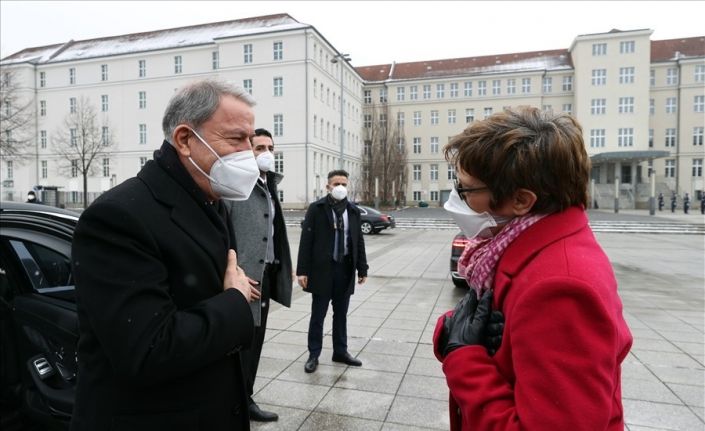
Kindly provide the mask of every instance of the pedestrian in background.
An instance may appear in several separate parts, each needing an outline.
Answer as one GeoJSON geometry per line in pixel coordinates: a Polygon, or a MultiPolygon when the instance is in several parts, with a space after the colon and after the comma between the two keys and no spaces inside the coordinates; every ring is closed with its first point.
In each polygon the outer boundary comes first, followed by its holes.
{"type": "Polygon", "coordinates": [[[459,271],[468,282],[471,289],[455,310],[439,317],[433,337],[435,356],[440,360],[450,392],[450,421],[452,430],[521,430],[622,431],[624,427],[620,367],[632,344],[632,337],[625,321],[612,267],[590,228],[586,214],[590,161],[585,149],[582,130],[573,117],[525,107],[496,114],[471,126],[445,146],[446,160],[455,166],[457,182],[445,206],[470,240],[459,260],[459,271]],[[487,334],[491,334],[490,310],[498,310],[506,317],[502,340],[494,354],[486,348],[487,334]]]}
{"type": "Polygon", "coordinates": [[[303,222],[297,261],[297,271],[298,281],[303,290],[312,294],[312,301],[308,335],[308,343],[309,357],[305,364],[305,372],[310,373],[314,372],[318,365],[318,358],[322,350],[323,326],[329,303],[333,305],[333,350],[332,361],[360,367],[363,363],[348,352],[347,339],[347,314],[350,298],[355,288],[355,275],[357,271],[357,283],[362,284],[366,281],[368,270],[359,209],[347,200],[348,180],[349,174],[342,169],[329,172],[327,186],[328,195],[314,202],[309,206],[303,222]]]}
{"type": "Polygon", "coordinates": [[[701,195],[700,205],[701,213],[701,214],[705,214],[705,193],[704,191],[701,195]]]}
{"type": "Polygon", "coordinates": [[[685,193],[685,195],[683,199],[683,205],[684,213],[687,215],[690,207],[690,198],[688,193],[685,193]]]}
{"type": "Polygon", "coordinates": [[[29,191],[27,195],[27,198],[26,203],[38,203],[35,192],[33,191],[29,191]]]}
{"type": "Polygon", "coordinates": [[[284,176],[274,172],[274,145],[271,133],[265,129],[255,129],[252,146],[259,170],[259,177],[252,192],[247,200],[237,201],[224,201],[230,213],[237,241],[238,261],[240,266],[248,276],[259,282],[260,293],[261,297],[250,303],[255,325],[254,339],[251,347],[242,351],[243,368],[248,395],[248,407],[250,420],[267,422],[278,420],[278,414],[260,409],[253,399],[254,385],[265,335],[269,308],[271,299],[287,307],[291,306],[292,284],[292,266],[288,239],[282,212],[277,193],[277,186],[284,176]]]}
{"type": "Polygon", "coordinates": [[[677,197],[675,192],[676,191],[672,192],[671,203],[671,212],[674,213],[676,209],[677,205],[677,197]]]}
{"type": "Polygon", "coordinates": [[[659,193],[658,200],[658,205],[659,211],[662,211],[664,204],[664,198],[662,193],[659,193]]]}

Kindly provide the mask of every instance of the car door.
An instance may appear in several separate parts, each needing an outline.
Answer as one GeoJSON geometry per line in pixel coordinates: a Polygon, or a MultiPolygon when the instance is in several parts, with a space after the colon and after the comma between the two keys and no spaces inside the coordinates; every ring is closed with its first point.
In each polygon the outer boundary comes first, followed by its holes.
{"type": "Polygon", "coordinates": [[[2,329],[3,333],[2,377],[3,401],[9,411],[2,414],[21,415],[19,420],[43,424],[51,428],[63,428],[68,424],[73,408],[77,367],[76,351],[78,338],[78,323],[70,261],[71,240],[73,228],[70,224],[61,223],[48,217],[29,214],[9,214],[4,213],[1,220],[2,232],[0,239],[0,303],[3,309],[2,329]],[[6,401],[14,395],[15,400],[6,401]]]}

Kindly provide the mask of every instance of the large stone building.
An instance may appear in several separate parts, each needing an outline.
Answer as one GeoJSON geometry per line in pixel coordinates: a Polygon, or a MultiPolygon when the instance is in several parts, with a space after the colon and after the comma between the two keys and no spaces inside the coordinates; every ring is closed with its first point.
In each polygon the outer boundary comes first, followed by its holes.
{"type": "Polygon", "coordinates": [[[2,200],[20,200],[34,186],[56,187],[63,192],[61,204],[77,206],[81,199],[82,177],[52,144],[66,117],[85,99],[97,108],[103,132],[115,142],[97,160],[98,171],[88,179],[88,187],[93,196],[136,174],[163,139],[160,122],[166,104],[174,89],[191,80],[207,77],[226,79],[249,89],[259,104],[255,108],[257,126],[270,129],[275,135],[277,168],[286,175],[279,192],[284,206],[299,209],[324,193],[326,172],[341,165],[356,177],[362,172],[364,139],[380,111],[398,123],[409,166],[400,198],[412,205],[420,201],[441,204],[451,189],[453,172],[441,155],[444,143],[468,124],[508,106],[529,105],[571,113],[583,124],[586,147],[593,160],[594,195],[600,205],[611,205],[617,183],[623,208],[646,205],[650,167],[655,171],[658,191],[699,196],[703,189],[703,127],[705,123],[705,37],[650,41],[651,30],[617,31],[577,36],[568,49],[355,67],[313,27],[283,14],[23,49],[1,61],[3,75],[10,70],[21,94],[34,99],[35,119],[29,124],[32,146],[23,159],[2,156],[2,200]]]}

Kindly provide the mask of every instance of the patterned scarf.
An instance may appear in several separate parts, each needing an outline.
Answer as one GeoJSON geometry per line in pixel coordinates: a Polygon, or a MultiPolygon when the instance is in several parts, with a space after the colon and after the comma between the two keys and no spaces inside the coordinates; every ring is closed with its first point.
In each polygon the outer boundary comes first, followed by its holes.
{"type": "Polygon", "coordinates": [[[487,290],[491,288],[493,283],[497,265],[505,250],[521,233],[548,214],[530,214],[514,218],[493,237],[489,238],[474,238],[468,242],[458,261],[458,272],[467,280],[470,287],[476,291],[478,298],[487,290]]]}

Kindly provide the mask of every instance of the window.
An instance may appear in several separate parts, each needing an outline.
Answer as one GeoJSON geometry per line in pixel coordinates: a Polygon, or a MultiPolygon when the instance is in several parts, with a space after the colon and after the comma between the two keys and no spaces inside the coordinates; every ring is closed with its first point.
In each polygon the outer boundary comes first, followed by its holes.
{"type": "Polygon", "coordinates": [[[425,85],[423,85],[423,98],[424,100],[432,98],[431,97],[431,85],[427,84],[425,85]]]}
{"type": "Polygon", "coordinates": [[[454,109],[449,109],[448,112],[448,124],[455,124],[456,122],[456,110],[454,109]]]}
{"type": "Polygon", "coordinates": [[[385,87],[381,87],[379,93],[379,102],[382,103],[387,103],[388,98],[387,97],[387,88],[385,87]]]}
{"type": "Polygon", "coordinates": [[[492,94],[495,95],[500,95],[501,93],[501,80],[493,80],[492,83],[492,94]]]}
{"type": "Polygon", "coordinates": [[[244,79],[243,82],[243,88],[250,94],[252,94],[253,90],[253,84],[252,79],[244,79]]]}
{"type": "Polygon", "coordinates": [[[697,65],[695,66],[694,75],[694,81],[697,82],[705,82],[705,65],[697,65]]]}
{"type": "Polygon", "coordinates": [[[71,67],[73,68],[69,68],[69,83],[70,85],[74,85],[76,82],[76,72],[75,68],[71,67]]]}
{"type": "Polygon", "coordinates": [[[40,72],[39,75],[39,86],[43,88],[44,87],[46,86],[46,73],[44,72],[40,72]]]}
{"type": "Polygon", "coordinates": [[[101,67],[101,81],[107,81],[108,79],[108,65],[106,64],[102,64],[101,67]]]}
{"type": "Polygon", "coordinates": [[[420,154],[421,152],[421,138],[419,137],[414,137],[413,140],[413,146],[412,146],[414,155],[415,154],[420,154]]]}
{"type": "Polygon", "coordinates": [[[380,128],[386,128],[387,126],[387,114],[385,113],[380,113],[379,116],[379,124],[380,128]]]}
{"type": "Polygon", "coordinates": [[[144,91],[139,91],[138,96],[138,103],[139,109],[146,109],[146,92],[144,91]]]}
{"type": "Polygon", "coordinates": [[[676,68],[668,68],[667,71],[666,81],[666,85],[677,85],[678,83],[678,69],[676,68]]]}
{"type": "Polygon", "coordinates": [[[313,135],[315,138],[318,137],[318,119],[317,115],[314,115],[313,120],[313,135]]]}
{"type": "Polygon", "coordinates": [[[675,177],[675,159],[669,159],[665,160],[665,171],[664,176],[668,178],[672,178],[675,177]]]}
{"type": "Polygon", "coordinates": [[[371,128],[372,126],[372,115],[370,114],[365,114],[363,117],[363,127],[366,128],[371,128]]]}
{"type": "Polygon", "coordinates": [[[620,67],[619,78],[619,83],[622,84],[634,83],[635,68],[633,67],[622,67],[621,69],[620,67]]]}
{"type": "Polygon", "coordinates": [[[605,43],[594,43],[596,44],[592,44],[592,55],[595,56],[599,56],[606,55],[607,53],[607,44],[605,43]]]}
{"type": "Polygon", "coordinates": [[[450,97],[453,98],[457,98],[458,96],[458,83],[451,83],[450,86],[450,97]]]}
{"type": "Polygon", "coordinates": [[[70,113],[74,114],[75,113],[77,112],[77,101],[75,97],[71,97],[69,100],[70,109],[70,113]]]}
{"type": "Polygon", "coordinates": [[[280,189],[277,190],[279,202],[284,202],[284,190],[280,189]]]}
{"type": "Polygon", "coordinates": [[[101,133],[101,142],[103,146],[108,146],[110,143],[110,135],[109,128],[106,126],[102,126],[101,133]]]}
{"type": "Polygon", "coordinates": [[[477,95],[480,96],[485,96],[486,94],[486,81],[482,80],[483,81],[478,81],[477,91],[477,95]]]}
{"type": "Polygon", "coordinates": [[[281,41],[276,41],[278,42],[273,42],[273,59],[274,61],[283,60],[283,42],[281,41]]]}
{"type": "Polygon", "coordinates": [[[432,110],[430,114],[431,114],[431,125],[438,125],[439,123],[439,114],[437,110],[432,110]]]}
{"type": "Polygon", "coordinates": [[[429,172],[430,176],[429,177],[431,181],[437,181],[438,179],[438,165],[436,164],[432,164],[431,163],[429,172]]]}
{"type": "Polygon", "coordinates": [[[592,72],[592,81],[591,81],[593,86],[597,86],[606,85],[606,69],[593,69],[592,72]]]}
{"type": "Polygon", "coordinates": [[[676,97],[670,97],[666,99],[666,113],[674,113],[678,110],[677,109],[676,97]]]}
{"type": "Polygon", "coordinates": [[[421,192],[419,191],[413,191],[412,193],[414,202],[415,201],[420,201],[421,199],[421,192]]]}
{"type": "Polygon", "coordinates": [[[654,144],[654,129],[649,129],[648,134],[648,144],[649,148],[653,148],[654,144]]]}
{"type": "Polygon", "coordinates": [[[695,177],[702,177],[703,175],[703,159],[693,159],[692,170],[692,176],[695,177]]]}
{"type": "Polygon", "coordinates": [[[516,94],[516,80],[514,79],[508,79],[507,82],[507,94],[516,94]]]}
{"type": "Polygon", "coordinates": [[[73,159],[72,161],[71,159],[71,177],[75,177],[74,178],[78,176],[78,161],[77,159],[73,159]]]}
{"type": "Polygon", "coordinates": [[[279,137],[283,136],[284,130],[284,125],[283,114],[274,114],[273,119],[273,124],[274,128],[273,133],[274,136],[279,137]]]}
{"type": "Polygon", "coordinates": [[[623,54],[634,53],[635,49],[635,42],[633,41],[621,41],[620,44],[620,54],[623,54]]]}
{"type": "Polygon", "coordinates": [[[562,105],[562,110],[563,112],[568,114],[572,114],[572,105],[571,103],[567,103],[562,105]]]}
{"type": "Polygon", "coordinates": [[[144,166],[147,162],[148,158],[144,156],[141,156],[139,159],[140,168],[144,167],[144,166]]]}
{"type": "Polygon", "coordinates": [[[546,93],[551,93],[552,91],[552,77],[544,77],[543,80],[543,92],[546,93]]]}
{"type": "Polygon", "coordinates": [[[443,84],[437,84],[436,87],[436,94],[437,92],[436,98],[441,99],[445,97],[445,85],[443,84]]]}
{"type": "Polygon", "coordinates": [[[40,116],[46,116],[46,102],[45,100],[41,100],[40,103],[40,116]]]}
{"type": "Polygon", "coordinates": [[[600,148],[605,147],[605,129],[590,129],[590,148],[600,148]]]}
{"type": "Polygon", "coordinates": [[[219,69],[219,51],[212,51],[212,69],[215,70],[219,69]]]}
{"type": "Polygon", "coordinates": [[[367,104],[371,104],[372,97],[371,94],[371,90],[364,90],[364,103],[367,104]]]}
{"type": "Polygon", "coordinates": [[[484,110],[484,117],[485,119],[492,115],[493,109],[490,107],[485,107],[484,110]]]}
{"type": "Polygon", "coordinates": [[[397,112],[397,126],[401,129],[404,127],[405,123],[405,113],[403,112],[397,112]]]}
{"type": "Polygon", "coordinates": [[[73,147],[77,146],[77,129],[75,128],[70,128],[70,146],[73,147]]]}
{"type": "Polygon", "coordinates": [[[522,93],[526,94],[531,92],[531,78],[522,78],[522,93]]]}
{"type": "Polygon", "coordinates": [[[283,78],[281,77],[277,77],[273,78],[273,94],[275,97],[279,97],[283,95],[283,78]]]}
{"type": "Polygon", "coordinates": [[[447,167],[447,178],[448,180],[452,180],[456,178],[455,172],[455,168],[453,164],[448,164],[447,167]]]}
{"type": "Polygon", "coordinates": [[[421,111],[414,111],[413,114],[413,125],[416,126],[420,126],[421,124],[421,111]]]}
{"type": "Polygon", "coordinates": [[[650,86],[655,86],[656,79],[655,78],[655,71],[654,69],[650,69],[650,86]]]}
{"type": "Polygon", "coordinates": [[[45,130],[40,130],[40,145],[42,149],[46,149],[47,147],[47,131],[45,130]]]}
{"type": "Polygon", "coordinates": [[[439,199],[439,191],[430,191],[430,200],[433,201],[438,201],[439,199]]]}
{"type": "Polygon", "coordinates": [[[102,161],[102,171],[103,177],[110,177],[110,162],[109,158],[103,158],[102,161]]]}
{"type": "Polygon", "coordinates": [[[573,87],[573,77],[571,76],[565,76],[563,77],[562,90],[565,91],[572,91],[573,87]]]}
{"type": "Polygon", "coordinates": [[[633,128],[619,128],[618,133],[618,147],[633,147],[633,128]]]}
{"type": "Polygon", "coordinates": [[[179,55],[174,57],[174,73],[177,74],[181,74],[182,72],[182,56],[179,55]]]}
{"type": "Polygon", "coordinates": [[[693,106],[694,112],[696,112],[700,113],[705,112],[705,95],[697,95],[695,96],[694,97],[694,101],[693,106]]]}
{"type": "Polygon", "coordinates": [[[101,95],[101,112],[108,112],[109,107],[108,104],[108,95],[101,95]]]}
{"type": "Polygon", "coordinates": [[[396,100],[399,101],[404,101],[405,99],[405,87],[398,87],[396,88],[397,96],[396,100]]]}
{"type": "Polygon", "coordinates": [[[413,174],[413,180],[416,181],[420,181],[421,179],[421,165],[416,164],[414,165],[413,166],[412,172],[413,174]]]}
{"type": "Polygon", "coordinates": [[[619,113],[633,113],[634,111],[634,97],[620,97],[619,100],[619,113]]]}
{"type": "Polygon", "coordinates": [[[253,61],[253,48],[252,44],[244,44],[243,47],[243,60],[244,64],[251,64],[253,61]]]}
{"type": "Polygon", "coordinates": [[[698,145],[702,146],[703,144],[704,127],[694,127],[693,130],[693,145],[698,145]]]}
{"type": "Polygon", "coordinates": [[[471,81],[467,81],[465,82],[464,83],[464,96],[467,97],[472,97],[472,92],[473,88],[472,83],[471,81]]]}
{"type": "Polygon", "coordinates": [[[417,100],[418,98],[418,87],[416,86],[410,86],[409,99],[412,100],[417,100]]]}
{"type": "Polygon", "coordinates": [[[649,101],[649,113],[650,115],[654,115],[655,113],[655,99],[651,98],[649,101]]]}
{"type": "Polygon", "coordinates": [[[46,179],[48,176],[48,164],[46,160],[42,160],[41,163],[41,178],[46,179]]]}
{"type": "Polygon", "coordinates": [[[474,116],[474,108],[469,108],[465,110],[465,119],[466,123],[470,123],[474,121],[475,117],[474,116]]]}
{"type": "Polygon", "coordinates": [[[606,99],[602,98],[603,99],[592,99],[591,102],[591,113],[592,115],[596,115],[605,114],[606,112],[606,99]]]}
{"type": "Polygon", "coordinates": [[[275,172],[282,174],[284,173],[284,154],[281,152],[276,152],[274,155],[274,166],[275,172]]]}
{"type": "Polygon", "coordinates": [[[552,112],[552,105],[548,104],[544,105],[542,105],[542,110],[546,112],[552,112]]]}
{"type": "Polygon", "coordinates": [[[668,147],[675,147],[676,145],[676,129],[674,128],[667,128],[665,131],[665,146],[668,147]]]}
{"type": "Polygon", "coordinates": [[[14,175],[14,162],[10,160],[6,162],[6,178],[9,179],[13,179],[14,175]]]}
{"type": "Polygon", "coordinates": [[[434,154],[438,154],[439,152],[439,138],[437,137],[431,137],[430,140],[430,153],[434,154]]]}
{"type": "Polygon", "coordinates": [[[138,77],[142,78],[145,77],[146,77],[146,60],[139,60],[138,63],[138,77]]]}
{"type": "Polygon", "coordinates": [[[139,124],[139,141],[138,141],[140,145],[145,145],[147,142],[147,128],[146,124],[139,124]]]}

